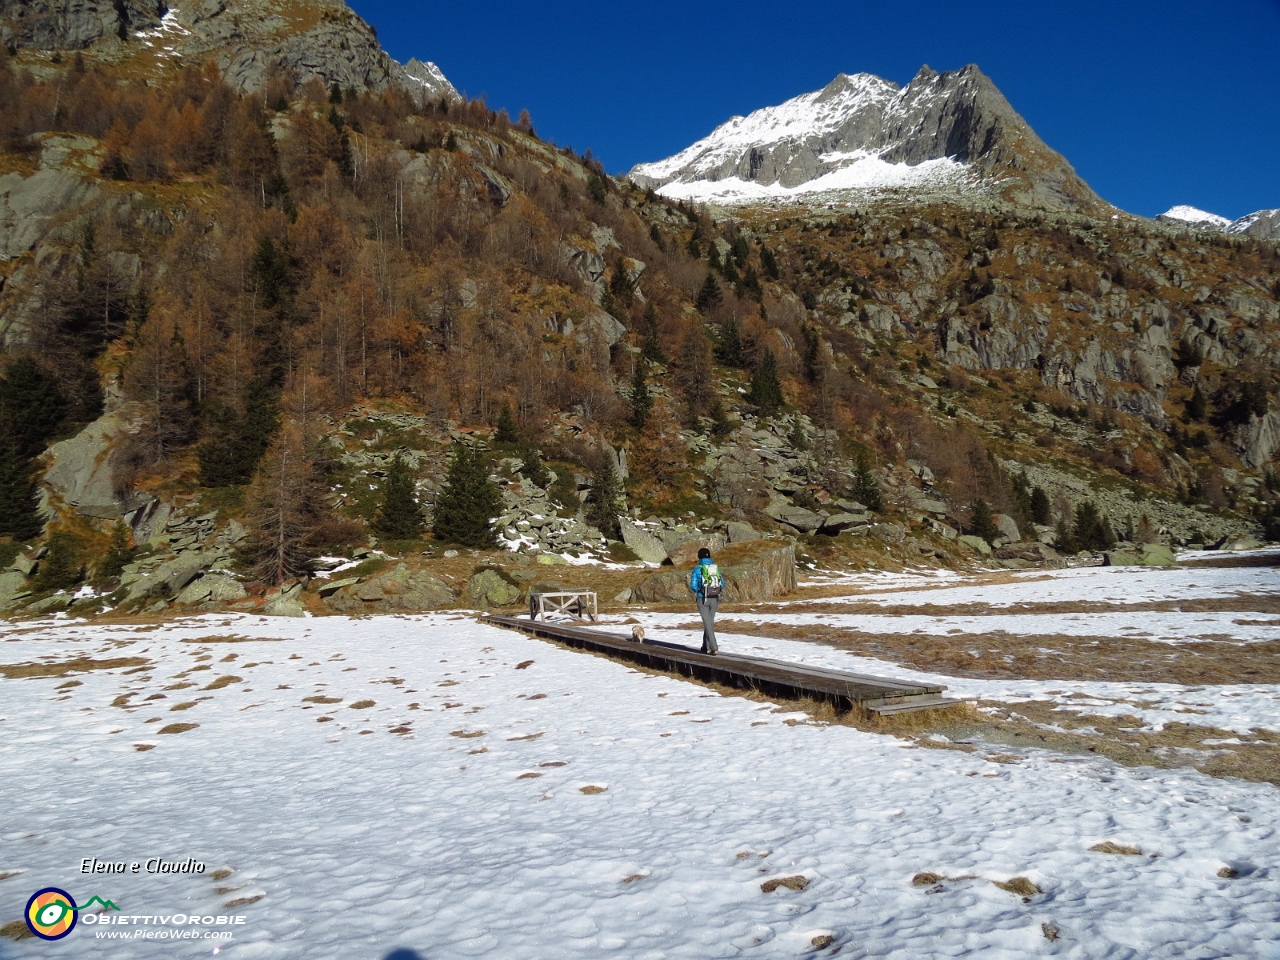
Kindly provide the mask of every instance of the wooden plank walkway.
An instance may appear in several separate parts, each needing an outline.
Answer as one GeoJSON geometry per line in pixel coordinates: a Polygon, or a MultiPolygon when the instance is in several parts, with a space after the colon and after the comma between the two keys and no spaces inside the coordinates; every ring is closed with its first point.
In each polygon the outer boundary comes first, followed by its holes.
{"type": "Polygon", "coordinates": [[[516,616],[486,615],[480,621],[637,663],[647,667],[787,698],[809,697],[831,702],[841,710],[858,706],[882,715],[953,706],[961,701],[941,697],[946,686],[915,683],[726,652],[713,656],[683,645],[649,639],[637,642],[627,635],[558,622],[536,621],[516,616]]]}

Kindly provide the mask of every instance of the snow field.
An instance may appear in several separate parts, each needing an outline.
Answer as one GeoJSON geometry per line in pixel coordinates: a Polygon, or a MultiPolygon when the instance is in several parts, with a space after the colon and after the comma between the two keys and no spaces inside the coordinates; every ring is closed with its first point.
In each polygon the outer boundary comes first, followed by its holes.
{"type": "MultiPolygon", "coordinates": [[[[0,870],[26,871],[0,883],[0,920],[17,917],[31,891],[48,883],[115,899],[126,913],[241,913],[248,917],[221,955],[248,958],[380,958],[403,946],[430,958],[623,956],[640,958],[821,956],[813,938],[832,937],[846,956],[1118,957],[1277,956],[1280,937],[1276,788],[1035,751],[995,764],[976,754],[918,749],[896,738],[810,723],[803,716],[451,616],[292,620],[213,615],[146,630],[63,620],[6,627],[1,662],[146,656],[145,672],[90,671],[67,678],[0,679],[0,870]],[[161,855],[235,869],[231,876],[79,876],[79,859],[128,860],[161,855]],[[1042,889],[1029,902],[992,884],[1018,875],[1042,889]],[[806,889],[761,892],[761,882],[797,876],[808,879],[806,889]],[[1105,840],[1142,849],[1140,857],[1089,852],[1105,840]],[[175,719],[200,725],[177,735],[157,732],[175,719]],[[921,871],[948,878],[924,888],[910,882],[921,871]],[[239,643],[187,643],[227,635],[257,638],[239,643]],[[124,691],[135,710],[109,705],[124,691]],[[1045,922],[1061,931],[1052,944],[1043,934],[1045,922]]],[[[95,940],[86,925],[59,944],[0,941],[0,957],[192,957],[211,953],[198,943],[95,940]]]]}

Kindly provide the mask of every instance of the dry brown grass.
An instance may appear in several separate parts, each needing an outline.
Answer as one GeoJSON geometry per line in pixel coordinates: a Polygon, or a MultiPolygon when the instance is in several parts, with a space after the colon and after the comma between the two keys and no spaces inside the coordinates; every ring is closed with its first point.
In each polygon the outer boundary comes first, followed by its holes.
{"type": "MultiPolygon", "coordinates": [[[[1280,683],[1280,640],[1243,644],[1216,641],[1199,641],[1170,645],[1139,638],[1108,636],[1024,635],[1002,633],[933,635],[915,634],[875,634],[835,626],[770,623],[725,619],[716,624],[721,633],[821,642],[865,656],[890,661],[917,669],[962,677],[1043,680],[1203,684],[1280,683]]],[[[701,624],[681,624],[678,629],[696,629],[701,624]]]]}
{"type": "Polygon", "coordinates": [[[107,670],[133,667],[148,668],[152,662],[146,658],[134,657],[97,660],[89,658],[81,657],[68,660],[38,663],[0,664],[0,675],[10,679],[21,678],[65,677],[69,674],[97,670],[107,670]]]}
{"type": "Polygon", "coordinates": [[[587,785],[579,788],[580,792],[586,795],[598,795],[607,792],[607,787],[599,785],[587,785]]]}
{"type": "Polygon", "coordinates": [[[1109,717],[1075,712],[1054,701],[1027,701],[1015,705],[990,702],[982,704],[994,710],[975,726],[944,732],[958,739],[993,738],[1010,745],[1051,748],[1073,753],[1094,753],[1128,766],[1151,766],[1163,768],[1192,767],[1208,775],[1280,784],[1280,733],[1256,729],[1246,736],[1218,728],[1181,723],[1167,723],[1158,731],[1143,731],[1144,722],[1134,716],[1109,717]],[[1233,739],[1241,743],[1220,743],[1233,739]]]}
{"type": "Polygon", "coordinates": [[[1108,854],[1118,855],[1141,856],[1144,852],[1140,849],[1132,846],[1122,845],[1109,841],[1105,841],[1094,845],[1089,848],[1090,852],[1096,852],[1108,854]]]}
{"type": "Polygon", "coordinates": [[[803,891],[810,883],[809,879],[801,875],[796,875],[782,878],[775,878],[764,881],[761,885],[762,893],[771,893],[778,889],[783,888],[795,891],[803,891]]]}
{"type": "Polygon", "coordinates": [[[196,728],[200,725],[196,723],[173,723],[163,727],[157,732],[160,734],[179,734],[196,728]]]}
{"type": "Polygon", "coordinates": [[[1036,895],[1042,892],[1038,886],[1025,877],[1015,877],[1005,882],[994,882],[994,885],[1003,890],[1025,898],[1036,895]]]}
{"type": "Polygon", "coordinates": [[[202,689],[208,691],[222,689],[232,684],[242,682],[242,678],[232,675],[224,675],[211,682],[202,689]]]}
{"type": "Polygon", "coordinates": [[[0,928],[0,936],[11,940],[20,941],[34,937],[24,920],[19,919],[5,923],[0,928]]]}

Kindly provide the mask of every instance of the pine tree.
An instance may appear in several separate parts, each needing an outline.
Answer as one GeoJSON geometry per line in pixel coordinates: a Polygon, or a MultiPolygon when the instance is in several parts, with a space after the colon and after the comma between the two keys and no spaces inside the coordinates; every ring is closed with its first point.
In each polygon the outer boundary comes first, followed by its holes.
{"type": "Polygon", "coordinates": [[[658,363],[666,363],[658,333],[657,313],[653,303],[649,302],[646,306],[643,316],[645,329],[644,337],[641,347],[643,357],[647,360],[658,363]]]}
{"type": "Polygon", "coordinates": [[[1031,490],[1030,505],[1031,517],[1034,523],[1044,526],[1050,523],[1051,512],[1049,498],[1043,488],[1036,486],[1031,490]]]}
{"type": "Polygon", "coordinates": [[[55,532],[50,538],[46,554],[41,561],[35,580],[36,589],[42,591],[52,591],[69,588],[81,580],[81,567],[79,557],[81,544],[77,537],[64,532],[55,532]]]}
{"type": "Polygon", "coordinates": [[[644,429],[653,405],[653,398],[648,386],[646,372],[647,362],[642,356],[635,359],[630,397],[629,398],[630,410],[629,423],[638,430],[644,429]]]}
{"type": "Polygon", "coordinates": [[[425,522],[421,508],[415,496],[415,484],[412,470],[398,452],[389,468],[380,490],[382,501],[371,527],[380,536],[393,541],[417,539],[425,529],[425,522]]]}
{"type": "Polygon", "coordinates": [[[989,504],[983,498],[977,498],[972,505],[971,529],[974,534],[991,544],[1000,536],[1000,532],[995,522],[993,513],[989,504]]]}
{"type": "Polygon", "coordinates": [[[1194,388],[1193,394],[1186,406],[1186,415],[1188,420],[1195,421],[1199,421],[1205,418],[1207,411],[1207,401],[1198,384],[1194,388]]]}
{"type": "Polygon", "coordinates": [[[30,540],[39,536],[43,526],[38,513],[38,490],[33,478],[34,464],[32,460],[21,456],[8,444],[0,444],[0,535],[8,535],[16,541],[30,540]]]}
{"type": "Polygon", "coordinates": [[[205,487],[244,485],[250,481],[279,428],[279,391],[270,375],[260,375],[248,384],[245,391],[242,415],[225,408],[212,411],[209,415],[208,439],[198,447],[199,481],[205,487]]]}
{"type": "Polygon", "coordinates": [[[695,308],[705,316],[722,302],[722,294],[713,274],[709,273],[700,289],[695,302],[695,308]]]}
{"type": "Polygon", "coordinates": [[[854,476],[854,495],[857,501],[870,510],[879,511],[883,506],[883,500],[879,485],[872,471],[869,458],[865,450],[860,450],[857,457],[854,476]]]}
{"type": "Polygon", "coordinates": [[[433,532],[437,540],[478,548],[493,546],[495,537],[491,522],[501,509],[501,499],[497,489],[489,480],[487,463],[483,455],[468,444],[457,442],[454,447],[444,486],[436,502],[433,532]]]}
{"type": "Polygon", "coordinates": [[[530,482],[539,487],[546,489],[551,482],[551,477],[543,462],[540,449],[532,441],[526,440],[521,444],[520,453],[522,462],[520,471],[530,482]]]}
{"type": "Polygon", "coordinates": [[[757,406],[760,416],[771,417],[777,414],[784,404],[784,400],[780,381],[778,377],[776,359],[771,350],[766,349],[751,379],[749,399],[757,406]]]}
{"type": "Polygon", "coordinates": [[[606,451],[601,458],[601,466],[595,473],[592,487],[587,503],[586,516],[587,522],[599,529],[606,538],[616,540],[621,539],[621,533],[618,514],[624,509],[624,493],[611,455],[606,451]]]}
{"type": "Polygon", "coordinates": [[[516,444],[519,440],[519,432],[510,408],[509,403],[504,402],[495,425],[494,442],[501,444],[516,444]]]}
{"type": "Polygon", "coordinates": [[[775,281],[779,279],[780,274],[776,257],[772,251],[767,247],[760,247],[760,258],[761,264],[767,278],[775,281]]]}
{"type": "Polygon", "coordinates": [[[723,365],[735,368],[741,368],[744,364],[742,340],[736,318],[731,317],[724,322],[716,349],[716,358],[723,365]]]}
{"type": "Polygon", "coordinates": [[[136,551],[132,541],[131,530],[126,522],[119,520],[113,528],[111,540],[106,554],[96,571],[96,578],[101,579],[108,579],[120,576],[124,567],[132,561],[136,551]]]}
{"type": "Polygon", "coordinates": [[[34,458],[44,451],[46,441],[59,431],[66,419],[68,407],[58,389],[56,380],[36,361],[28,357],[22,357],[8,364],[0,381],[0,442],[7,442],[19,457],[34,458]]]}
{"type": "Polygon", "coordinates": [[[619,253],[614,265],[610,280],[609,287],[617,302],[628,308],[634,300],[636,282],[626,264],[624,257],[619,253]]]}

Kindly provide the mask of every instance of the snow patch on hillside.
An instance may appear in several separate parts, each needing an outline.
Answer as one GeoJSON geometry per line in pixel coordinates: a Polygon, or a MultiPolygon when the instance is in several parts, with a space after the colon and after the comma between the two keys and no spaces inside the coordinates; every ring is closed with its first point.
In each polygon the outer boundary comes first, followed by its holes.
{"type": "Polygon", "coordinates": [[[731,204],[765,201],[812,200],[818,195],[846,192],[869,193],[895,189],[964,187],[973,179],[964,164],[949,158],[928,161],[914,166],[902,163],[889,163],[864,151],[840,154],[825,154],[822,160],[843,161],[844,165],[815,179],[794,187],[786,187],[779,183],[763,184],[734,177],[721,180],[673,181],[655,191],[672,199],[731,204]]]}
{"type": "Polygon", "coordinates": [[[1157,219],[1175,220],[1191,224],[1212,226],[1221,229],[1226,229],[1233,223],[1230,219],[1187,205],[1176,205],[1157,217],[1157,219]]]}

